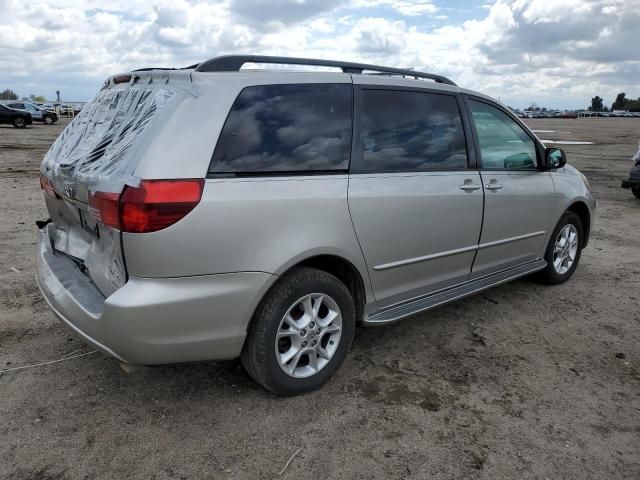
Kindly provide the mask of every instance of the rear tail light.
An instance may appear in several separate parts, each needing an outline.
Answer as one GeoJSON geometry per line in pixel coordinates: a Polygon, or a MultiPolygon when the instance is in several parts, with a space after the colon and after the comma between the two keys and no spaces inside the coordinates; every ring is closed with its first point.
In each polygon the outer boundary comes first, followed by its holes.
{"type": "Polygon", "coordinates": [[[89,195],[89,212],[95,219],[115,229],[120,229],[120,225],[119,200],[120,194],[107,192],[96,192],[89,195]]]}
{"type": "Polygon", "coordinates": [[[40,175],[40,184],[42,189],[44,193],[52,197],[56,197],[56,193],[53,186],[51,182],[45,175],[41,174],[40,175]]]}
{"type": "Polygon", "coordinates": [[[167,228],[186,216],[200,201],[205,181],[201,179],[190,179],[188,180],[144,180],[136,187],[126,186],[121,194],[116,194],[101,192],[95,192],[90,195],[89,206],[90,213],[97,219],[110,226],[124,232],[139,233],[146,233],[153,232],[167,228]]]}

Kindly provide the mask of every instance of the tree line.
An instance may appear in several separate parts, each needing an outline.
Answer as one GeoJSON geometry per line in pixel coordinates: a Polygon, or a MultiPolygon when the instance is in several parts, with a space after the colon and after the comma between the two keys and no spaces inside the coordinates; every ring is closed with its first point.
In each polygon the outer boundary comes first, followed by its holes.
{"type": "MultiPolygon", "coordinates": [[[[622,92],[617,95],[616,99],[611,106],[611,110],[623,110],[631,112],[640,112],[640,97],[636,99],[632,99],[626,98],[626,93],[622,92]]],[[[610,110],[607,107],[603,105],[603,98],[596,96],[591,99],[591,105],[588,110],[595,112],[605,112],[610,110]]]]}
{"type": "MultiPolygon", "coordinates": [[[[0,93],[0,100],[18,100],[19,96],[15,92],[10,89],[6,89],[0,93]]],[[[28,100],[34,102],[45,102],[46,98],[44,96],[31,94],[29,97],[22,97],[23,102],[28,100]]]]}

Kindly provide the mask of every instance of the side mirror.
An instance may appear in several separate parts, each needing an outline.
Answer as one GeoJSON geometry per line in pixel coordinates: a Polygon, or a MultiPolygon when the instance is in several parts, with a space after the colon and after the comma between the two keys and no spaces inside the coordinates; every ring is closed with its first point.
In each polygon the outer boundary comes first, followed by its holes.
{"type": "Polygon", "coordinates": [[[556,169],[564,167],[566,164],[566,155],[564,151],[559,148],[550,147],[545,149],[545,168],[548,170],[556,169]]]}

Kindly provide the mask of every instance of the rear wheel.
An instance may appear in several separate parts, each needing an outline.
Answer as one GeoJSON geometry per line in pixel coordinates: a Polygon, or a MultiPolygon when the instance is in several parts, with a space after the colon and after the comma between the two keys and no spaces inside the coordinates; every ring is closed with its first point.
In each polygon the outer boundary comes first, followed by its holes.
{"type": "Polygon", "coordinates": [[[328,380],[341,365],[351,345],[355,329],[355,309],[352,297],[346,286],[334,276],[323,271],[305,267],[295,269],[278,283],[267,295],[258,308],[254,316],[241,357],[242,364],[251,377],[266,388],[279,395],[295,395],[316,389],[328,380]]]}
{"type": "Polygon", "coordinates": [[[26,127],[26,123],[23,117],[17,117],[13,119],[13,124],[15,128],[24,128],[26,127]]]}
{"type": "Polygon", "coordinates": [[[567,211],[561,218],[553,232],[546,250],[545,257],[547,264],[546,268],[540,272],[540,278],[547,284],[554,285],[562,283],[568,280],[572,275],[577,267],[580,259],[584,236],[582,224],[578,215],[573,212],[567,211]]]}
{"type": "Polygon", "coordinates": [[[631,191],[635,197],[640,199],[640,186],[635,186],[637,187],[632,187],[631,191]]]}

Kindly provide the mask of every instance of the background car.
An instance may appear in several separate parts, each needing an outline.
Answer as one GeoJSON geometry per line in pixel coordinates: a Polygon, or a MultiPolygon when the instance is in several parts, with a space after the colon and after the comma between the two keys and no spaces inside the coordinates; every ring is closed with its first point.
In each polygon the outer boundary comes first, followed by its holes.
{"type": "Polygon", "coordinates": [[[640,199],[640,144],[637,152],[632,159],[634,164],[629,173],[629,179],[622,182],[622,187],[631,189],[633,195],[640,199]]]}
{"type": "Polygon", "coordinates": [[[26,111],[14,109],[9,107],[5,105],[0,104],[0,124],[11,124],[17,128],[26,128],[26,125],[32,125],[32,117],[30,113],[26,111]]]}
{"type": "Polygon", "coordinates": [[[60,104],[57,106],[59,113],[60,111],[60,115],[66,115],[73,116],[75,112],[73,107],[67,104],[60,104]]]}
{"type": "Polygon", "coordinates": [[[29,102],[14,102],[5,104],[8,107],[21,110],[25,110],[31,114],[33,120],[40,121],[47,125],[51,125],[58,121],[59,118],[57,114],[54,110],[44,108],[33,103],[29,102]]]}

